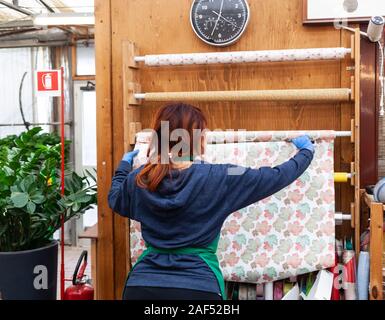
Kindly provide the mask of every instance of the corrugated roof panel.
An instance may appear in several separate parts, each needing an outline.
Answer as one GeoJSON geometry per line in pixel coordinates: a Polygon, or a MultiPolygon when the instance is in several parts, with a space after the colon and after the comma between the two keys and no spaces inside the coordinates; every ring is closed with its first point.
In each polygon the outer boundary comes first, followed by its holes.
{"type": "MultiPolygon", "coordinates": [[[[94,0],[45,0],[45,3],[51,7],[54,11],[59,12],[83,12],[87,13],[94,12],[94,0]]],[[[49,11],[41,4],[35,0],[19,0],[19,7],[25,10],[29,11],[34,14],[43,13],[48,13],[49,11]]],[[[24,14],[16,11],[5,6],[0,4],[0,23],[2,22],[25,18],[27,16],[24,14]]],[[[11,4],[12,4],[12,0],[3,0],[11,4]]]]}

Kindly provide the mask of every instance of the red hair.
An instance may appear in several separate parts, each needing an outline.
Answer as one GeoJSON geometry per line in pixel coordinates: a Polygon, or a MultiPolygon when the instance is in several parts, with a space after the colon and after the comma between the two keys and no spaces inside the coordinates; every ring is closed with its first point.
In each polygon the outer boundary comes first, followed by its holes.
{"type": "Polygon", "coordinates": [[[181,103],[167,104],[159,110],[155,116],[152,127],[154,134],[151,145],[152,146],[157,143],[155,157],[152,157],[154,161],[150,159],[143,169],[139,173],[136,178],[136,182],[139,187],[146,188],[154,193],[162,181],[171,172],[171,164],[168,160],[167,163],[161,163],[162,154],[166,153],[169,154],[171,149],[178,144],[185,144],[189,146],[189,153],[178,152],[178,156],[192,158],[196,152],[200,153],[200,150],[197,150],[197,141],[194,141],[194,130],[205,130],[207,123],[205,116],[199,108],[188,104],[181,103]],[[171,141],[170,136],[176,129],[183,129],[186,134],[179,137],[177,141],[171,141]],[[169,126],[168,137],[162,137],[162,122],[167,122],[169,126]],[[162,142],[168,138],[168,150],[162,150],[162,142]]]}

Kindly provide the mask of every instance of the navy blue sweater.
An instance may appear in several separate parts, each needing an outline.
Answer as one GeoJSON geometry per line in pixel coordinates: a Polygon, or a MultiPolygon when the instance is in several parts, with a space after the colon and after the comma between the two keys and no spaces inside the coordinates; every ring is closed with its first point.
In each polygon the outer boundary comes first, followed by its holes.
{"type": "MultiPolygon", "coordinates": [[[[294,157],[276,168],[265,167],[255,170],[247,167],[242,175],[229,175],[227,170],[235,165],[222,164],[194,163],[190,168],[182,170],[173,170],[169,177],[164,178],[156,192],[151,192],[136,185],[135,178],[142,167],[132,171],[131,165],[127,162],[122,161],[113,178],[108,200],[111,208],[120,215],[140,222],[142,227],[142,235],[145,241],[155,247],[162,248],[203,247],[212,242],[219,234],[225,219],[232,213],[251,204],[263,199],[275,193],[294,182],[308,167],[312,161],[313,155],[311,151],[303,149],[294,157]]],[[[220,293],[215,276],[205,263],[198,256],[190,255],[179,255],[151,253],[140,262],[131,274],[126,284],[128,286],[146,286],[182,288],[220,293]]]]}

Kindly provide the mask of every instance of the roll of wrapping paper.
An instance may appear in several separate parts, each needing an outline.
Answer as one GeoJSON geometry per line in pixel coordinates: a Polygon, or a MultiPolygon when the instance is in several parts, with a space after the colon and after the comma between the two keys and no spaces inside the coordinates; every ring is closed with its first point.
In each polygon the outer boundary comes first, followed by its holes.
{"type": "Polygon", "coordinates": [[[335,182],[340,183],[344,183],[348,182],[350,178],[350,174],[349,173],[337,172],[335,173],[334,174],[334,178],[335,182]]]}
{"type": "Polygon", "coordinates": [[[346,55],[351,53],[351,49],[347,48],[338,48],[321,48],[299,49],[277,50],[251,51],[225,52],[196,53],[176,54],[147,55],[136,60],[144,61],[145,65],[150,66],[172,66],[191,65],[220,64],[250,63],[263,62],[303,61],[314,60],[328,60],[343,59],[346,55]]]}
{"type": "Polygon", "coordinates": [[[256,286],[256,290],[257,300],[264,300],[264,285],[262,284],[257,284],[256,286]]]}
{"type": "Polygon", "coordinates": [[[280,90],[256,90],[234,91],[206,91],[184,92],[155,92],[135,95],[136,99],[142,97],[147,101],[156,101],[160,102],[171,101],[204,101],[209,102],[232,101],[311,101],[315,102],[338,101],[349,101],[350,99],[351,89],[343,88],[339,88],[337,89],[302,89],[280,90]]]}
{"type": "Polygon", "coordinates": [[[264,284],[264,290],[265,300],[274,300],[274,286],[273,282],[269,282],[264,284]]]}
{"type": "Polygon", "coordinates": [[[247,300],[256,300],[257,298],[257,286],[254,284],[249,284],[248,287],[247,296],[247,300]]]}
{"type": "Polygon", "coordinates": [[[355,252],[352,250],[344,250],[343,254],[344,274],[344,281],[343,285],[345,293],[345,300],[355,300],[357,299],[356,290],[356,271],[355,252]]]}
{"type": "Polygon", "coordinates": [[[293,283],[287,282],[285,281],[283,285],[283,293],[284,297],[294,286],[293,283]]]}
{"type": "Polygon", "coordinates": [[[241,300],[248,300],[248,284],[240,284],[239,287],[239,294],[238,299],[241,300]]]}
{"type": "Polygon", "coordinates": [[[335,266],[331,268],[330,267],[330,272],[334,273],[333,274],[333,283],[331,296],[331,300],[340,300],[340,287],[341,285],[338,280],[340,273],[340,265],[338,261],[338,256],[336,251],[335,258],[335,266]]]}
{"type": "MultiPolygon", "coordinates": [[[[285,141],[289,142],[294,138],[304,135],[308,135],[313,140],[326,140],[335,139],[336,136],[345,137],[351,137],[351,131],[332,131],[328,130],[308,131],[293,131],[287,130],[289,131],[207,131],[206,136],[206,140],[207,144],[235,143],[238,142],[262,142],[285,141]]],[[[152,132],[148,131],[143,131],[136,134],[136,142],[140,144],[148,144],[151,140],[152,132]]]]}
{"type": "Polygon", "coordinates": [[[361,251],[359,255],[359,258],[357,272],[357,284],[358,300],[368,300],[369,282],[370,257],[368,252],[361,251]]]}
{"type": "Polygon", "coordinates": [[[274,300],[281,300],[283,297],[283,281],[278,281],[274,282],[274,300]]]}
{"type": "Polygon", "coordinates": [[[308,296],[310,291],[314,284],[315,280],[314,274],[313,273],[309,273],[307,278],[306,281],[306,286],[305,295],[308,296]]]}

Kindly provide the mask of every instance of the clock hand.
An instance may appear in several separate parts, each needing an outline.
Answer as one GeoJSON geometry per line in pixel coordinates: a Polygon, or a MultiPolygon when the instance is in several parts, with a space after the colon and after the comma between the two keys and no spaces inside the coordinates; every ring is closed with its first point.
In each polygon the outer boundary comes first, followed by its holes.
{"type": "Polygon", "coordinates": [[[223,8],[224,2],[224,0],[222,0],[220,10],[220,15],[222,15],[223,8]]]}
{"type": "Polygon", "coordinates": [[[211,34],[212,37],[214,33],[218,23],[220,19],[220,17],[222,13],[224,2],[224,0],[222,0],[220,8],[220,15],[216,21],[215,25],[214,26],[213,30],[211,34]]]}
{"type": "Polygon", "coordinates": [[[225,18],[221,15],[215,11],[211,11],[214,13],[220,17],[218,18],[222,18],[222,19],[235,27],[240,28],[239,26],[229,20],[225,18]]]}

